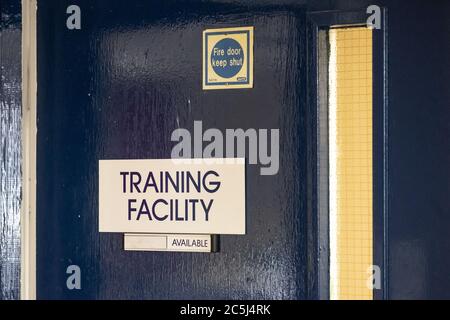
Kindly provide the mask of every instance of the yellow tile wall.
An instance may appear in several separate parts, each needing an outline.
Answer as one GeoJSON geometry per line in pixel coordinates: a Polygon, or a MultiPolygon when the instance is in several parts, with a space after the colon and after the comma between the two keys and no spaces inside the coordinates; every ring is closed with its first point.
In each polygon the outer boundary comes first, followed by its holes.
{"type": "Polygon", "coordinates": [[[335,177],[335,201],[329,205],[335,205],[335,219],[330,219],[335,225],[329,228],[334,228],[334,247],[329,248],[335,259],[330,261],[336,264],[330,277],[330,290],[332,299],[373,299],[372,290],[368,285],[369,269],[373,263],[372,236],[372,31],[364,27],[330,29],[330,37],[331,55],[335,54],[334,58],[330,58],[330,77],[332,78],[330,90],[335,92],[330,95],[334,101],[330,101],[329,108],[333,108],[334,116],[334,134],[329,143],[335,143],[334,152],[335,162],[334,171],[329,173],[335,177]]]}

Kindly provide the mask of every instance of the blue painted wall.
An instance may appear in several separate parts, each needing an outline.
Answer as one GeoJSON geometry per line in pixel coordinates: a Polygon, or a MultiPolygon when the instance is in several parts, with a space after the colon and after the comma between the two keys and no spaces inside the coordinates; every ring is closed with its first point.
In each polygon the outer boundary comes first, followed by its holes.
{"type": "Polygon", "coordinates": [[[450,139],[450,91],[447,86],[450,81],[450,20],[448,16],[450,9],[450,1],[410,1],[406,5],[399,2],[393,3],[389,18],[389,143],[389,218],[388,222],[389,278],[389,298],[409,298],[450,299],[450,256],[445,253],[450,251],[450,239],[448,233],[450,226],[450,139]]]}

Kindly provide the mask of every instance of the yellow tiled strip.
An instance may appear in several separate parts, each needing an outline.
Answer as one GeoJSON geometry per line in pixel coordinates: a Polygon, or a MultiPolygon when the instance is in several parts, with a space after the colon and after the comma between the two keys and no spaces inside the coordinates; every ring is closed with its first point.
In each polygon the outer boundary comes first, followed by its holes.
{"type": "Polygon", "coordinates": [[[373,299],[372,290],[368,284],[372,262],[372,143],[372,31],[364,27],[332,28],[329,33],[330,45],[329,78],[329,138],[330,160],[330,299],[373,299]]]}

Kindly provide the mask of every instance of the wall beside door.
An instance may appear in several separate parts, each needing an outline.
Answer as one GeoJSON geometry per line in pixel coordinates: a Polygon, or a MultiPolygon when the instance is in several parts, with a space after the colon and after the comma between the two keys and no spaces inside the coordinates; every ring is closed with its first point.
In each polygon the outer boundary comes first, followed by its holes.
{"type": "Polygon", "coordinates": [[[20,277],[20,216],[21,194],[21,8],[19,0],[2,0],[0,4],[0,299],[19,299],[20,277]]]}
{"type": "Polygon", "coordinates": [[[389,41],[389,116],[388,139],[389,187],[388,252],[389,297],[393,299],[450,299],[450,257],[447,253],[450,249],[450,238],[448,234],[450,227],[450,138],[450,91],[448,87],[450,80],[450,20],[448,16],[450,9],[450,1],[422,1],[392,2],[388,23],[389,41]]]}
{"type": "Polygon", "coordinates": [[[446,0],[427,1],[423,0],[398,1],[388,0],[376,1],[364,0],[308,1],[308,11],[364,9],[373,4],[387,8],[387,21],[386,56],[388,60],[386,77],[387,83],[388,101],[386,131],[387,197],[384,232],[386,263],[384,290],[386,298],[397,299],[450,299],[450,257],[447,253],[450,249],[450,240],[448,233],[450,226],[450,152],[450,91],[448,87],[450,80],[450,20],[447,15],[450,10],[450,2],[446,0]]]}

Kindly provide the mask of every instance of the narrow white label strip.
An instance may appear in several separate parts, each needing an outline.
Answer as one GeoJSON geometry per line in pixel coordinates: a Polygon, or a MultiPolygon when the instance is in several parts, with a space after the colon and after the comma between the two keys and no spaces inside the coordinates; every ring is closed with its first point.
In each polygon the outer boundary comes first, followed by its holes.
{"type": "Polygon", "coordinates": [[[211,252],[212,250],[211,235],[205,235],[161,234],[125,234],[124,239],[124,249],[128,251],[162,251],[195,252],[211,252]]]}

